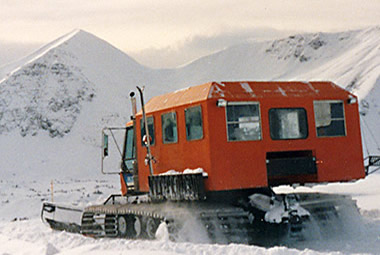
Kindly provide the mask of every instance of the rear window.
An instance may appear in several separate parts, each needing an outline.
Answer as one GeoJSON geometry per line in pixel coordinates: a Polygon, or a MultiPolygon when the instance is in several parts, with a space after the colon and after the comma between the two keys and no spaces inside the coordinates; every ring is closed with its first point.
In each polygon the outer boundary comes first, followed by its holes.
{"type": "Polygon", "coordinates": [[[342,101],[314,101],[314,105],[315,123],[317,131],[317,136],[320,137],[342,136],[346,135],[345,123],[344,110],[344,106],[342,101]]]}
{"type": "Polygon", "coordinates": [[[308,135],[308,131],[306,110],[303,108],[274,108],[269,110],[270,135],[273,140],[299,139],[306,139],[308,135]]]}

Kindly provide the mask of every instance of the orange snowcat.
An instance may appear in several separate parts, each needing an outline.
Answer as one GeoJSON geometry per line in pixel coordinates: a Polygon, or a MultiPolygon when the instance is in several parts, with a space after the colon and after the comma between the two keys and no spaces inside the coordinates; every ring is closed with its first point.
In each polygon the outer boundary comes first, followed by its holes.
{"type": "MultiPolygon", "coordinates": [[[[154,97],[145,105],[142,90],[138,88],[141,97],[142,111],[136,114],[136,99],[133,91],[131,95],[133,112],[131,122],[127,123],[120,170],[121,194],[112,195],[101,205],[90,206],[81,211],[81,224],[55,220],[53,216],[58,209],[69,210],[49,202],[43,203],[42,218],[54,229],[76,232],[95,237],[116,237],[153,239],[160,224],[165,223],[171,240],[192,240],[195,234],[187,229],[189,225],[198,227],[208,241],[218,243],[241,243],[271,245],[308,239],[313,230],[328,236],[341,231],[338,226],[344,226],[344,214],[349,211],[358,211],[355,202],[348,196],[312,192],[300,193],[276,194],[271,188],[280,185],[311,185],[321,183],[354,181],[365,177],[357,97],[331,82],[261,82],[244,81],[240,82],[212,82],[154,97]]],[[[108,136],[116,128],[104,128],[102,160],[108,156],[108,136]]]]}

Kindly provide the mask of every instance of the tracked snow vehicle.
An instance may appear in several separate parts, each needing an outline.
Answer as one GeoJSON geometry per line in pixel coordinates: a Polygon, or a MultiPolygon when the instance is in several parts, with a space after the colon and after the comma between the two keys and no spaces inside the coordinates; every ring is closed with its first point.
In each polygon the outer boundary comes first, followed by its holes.
{"type": "MultiPolygon", "coordinates": [[[[160,223],[165,222],[171,238],[175,240],[192,240],[191,233],[186,233],[186,223],[197,224],[211,242],[226,243],[230,242],[269,245],[295,240],[304,240],[312,228],[317,227],[326,235],[332,233],[331,222],[344,218],[345,211],[357,209],[354,201],[349,197],[317,193],[275,194],[271,188],[280,185],[310,185],[320,183],[355,181],[366,176],[363,160],[357,97],[330,82],[213,82],[154,97],[145,106],[141,89],[142,112],[136,113],[135,93],[131,93],[133,113],[132,120],[126,125],[120,172],[121,194],[113,195],[103,204],[85,208],[81,215],[81,225],[54,219],[56,210],[70,210],[48,202],[43,204],[42,217],[52,228],[81,233],[88,236],[101,237],[153,238],[160,223]]],[[[102,159],[108,156],[108,134],[112,134],[114,128],[105,128],[103,132],[102,159]]]]}

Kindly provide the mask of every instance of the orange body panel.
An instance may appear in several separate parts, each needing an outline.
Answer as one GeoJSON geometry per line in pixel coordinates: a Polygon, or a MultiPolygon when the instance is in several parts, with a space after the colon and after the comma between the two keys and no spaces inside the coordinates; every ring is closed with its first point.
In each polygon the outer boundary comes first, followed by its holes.
{"type": "MultiPolygon", "coordinates": [[[[267,171],[266,155],[271,152],[286,151],[311,151],[317,162],[317,174],[312,176],[295,176],[290,183],[309,183],[347,181],[359,179],[365,176],[362,151],[358,107],[357,101],[348,105],[347,99],[357,97],[329,82],[227,82],[219,83],[213,82],[156,97],[150,100],[146,106],[147,116],[154,116],[155,143],[152,147],[152,155],[158,160],[153,166],[155,175],[171,170],[182,171],[187,168],[194,169],[200,167],[209,174],[205,182],[207,191],[217,191],[265,187],[269,185],[267,171]],[[217,107],[218,98],[230,102],[259,102],[261,130],[261,140],[255,141],[227,141],[226,107],[217,107]],[[269,124],[269,110],[273,108],[304,108],[307,114],[308,134],[305,139],[281,140],[273,140],[270,135],[269,124]],[[344,104],[346,135],[338,137],[317,137],[313,104],[314,100],[341,100],[344,104]],[[186,141],[185,108],[201,105],[203,120],[203,136],[202,140],[186,141]],[[178,142],[171,144],[162,144],[161,114],[174,111],[177,115],[178,142]]],[[[136,114],[137,156],[139,171],[139,183],[141,191],[149,191],[148,183],[149,169],[144,163],[146,149],[141,144],[140,124],[141,114],[136,114]]]]}
{"type": "Polygon", "coordinates": [[[124,173],[120,173],[121,190],[121,193],[124,197],[127,194],[128,190],[123,174],[124,173]]]}

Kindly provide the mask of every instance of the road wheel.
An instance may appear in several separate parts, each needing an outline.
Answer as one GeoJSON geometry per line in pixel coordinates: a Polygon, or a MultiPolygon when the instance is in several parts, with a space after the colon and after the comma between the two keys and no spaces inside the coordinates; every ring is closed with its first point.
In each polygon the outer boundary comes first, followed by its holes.
{"type": "Polygon", "coordinates": [[[159,225],[159,220],[157,219],[151,218],[153,217],[148,217],[146,220],[145,230],[147,238],[150,239],[155,239],[155,235],[159,225]]]}
{"type": "Polygon", "coordinates": [[[127,220],[125,216],[119,216],[118,219],[118,226],[117,224],[118,230],[118,235],[121,237],[127,237],[128,233],[128,227],[127,220]]]}
{"type": "Polygon", "coordinates": [[[135,216],[131,219],[133,219],[134,223],[133,222],[134,230],[132,234],[133,235],[132,238],[139,238],[141,236],[142,230],[142,225],[141,218],[137,216],[135,216]]]}
{"type": "Polygon", "coordinates": [[[123,215],[118,217],[118,236],[122,237],[131,238],[139,238],[142,232],[142,225],[140,217],[133,215],[123,215]]]}

